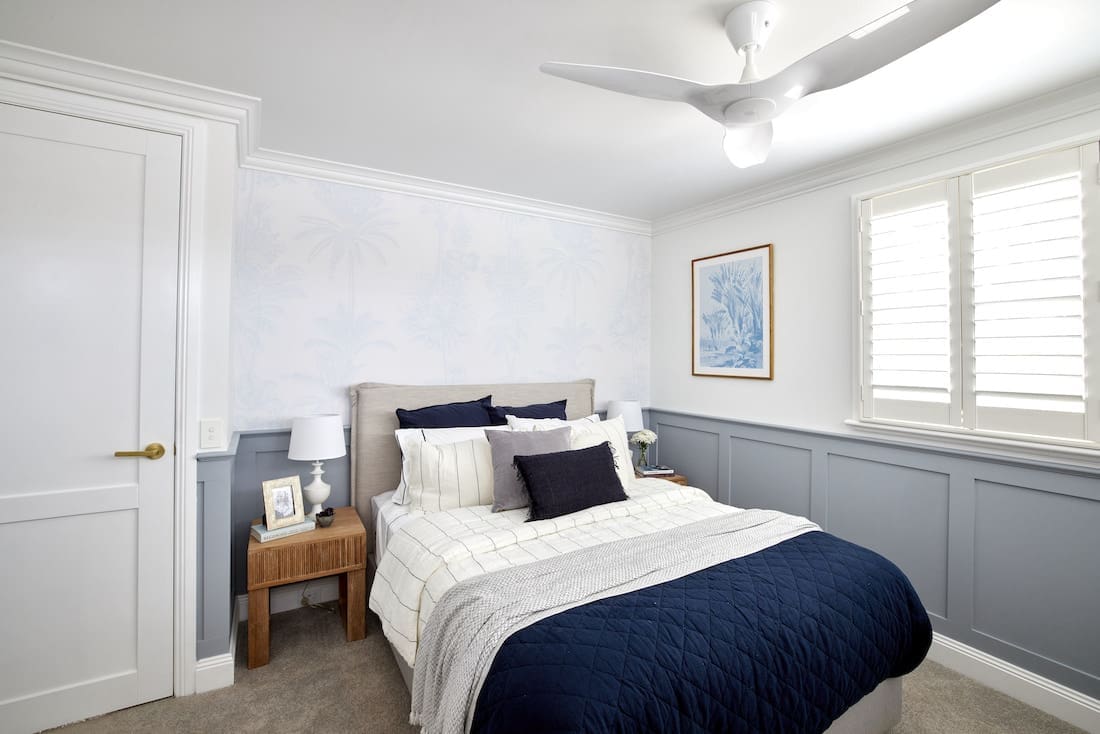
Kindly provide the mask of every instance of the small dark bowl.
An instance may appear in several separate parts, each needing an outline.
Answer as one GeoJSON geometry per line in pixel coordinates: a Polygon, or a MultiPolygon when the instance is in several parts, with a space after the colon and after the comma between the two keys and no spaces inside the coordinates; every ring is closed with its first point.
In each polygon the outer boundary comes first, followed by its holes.
{"type": "Polygon", "coordinates": [[[316,523],[321,527],[328,527],[333,524],[334,519],[334,515],[332,514],[325,515],[321,514],[317,514],[315,517],[316,523]]]}

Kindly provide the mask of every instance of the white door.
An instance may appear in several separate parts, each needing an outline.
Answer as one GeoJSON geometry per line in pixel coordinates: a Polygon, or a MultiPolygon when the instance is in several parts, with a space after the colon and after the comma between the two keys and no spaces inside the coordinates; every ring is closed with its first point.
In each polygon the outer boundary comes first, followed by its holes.
{"type": "Polygon", "coordinates": [[[178,259],[181,146],[179,137],[0,103],[0,519],[0,732],[30,732],[173,694],[173,506],[177,263],[178,259]],[[155,442],[166,448],[163,458],[115,458],[115,451],[142,449],[155,442]]]}

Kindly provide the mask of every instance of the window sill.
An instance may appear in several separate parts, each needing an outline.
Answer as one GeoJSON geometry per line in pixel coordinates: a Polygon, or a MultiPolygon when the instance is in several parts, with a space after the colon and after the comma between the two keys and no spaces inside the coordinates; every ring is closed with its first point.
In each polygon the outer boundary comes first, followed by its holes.
{"type": "Polygon", "coordinates": [[[935,430],[855,419],[846,419],[844,424],[857,430],[897,438],[900,445],[917,445],[943,449],[964,450],[993,458],[1010,459],[1025,458],[1068,468],[1081,468],[1095,471],[1100,465],[1100,449],[1042,443],[982,435],[958,434],[935,430]]]}

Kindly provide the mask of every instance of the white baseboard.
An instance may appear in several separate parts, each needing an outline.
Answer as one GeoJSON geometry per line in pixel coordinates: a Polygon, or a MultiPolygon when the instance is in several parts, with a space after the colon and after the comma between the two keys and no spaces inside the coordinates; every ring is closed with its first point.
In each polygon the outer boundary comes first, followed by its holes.
{"type": "Polygon", "coordinates": [[[928,658],[979,682],[1093,734],[1100,734],[1100,701],[969,646],[934,632],[933,641],[928,658]]]}
{"type": "Polygon", "coordinates": [[[234,668],[235,664],[234,655],[229,652],[224,654],[201,659],[196,662],[195,675],[195,693],[201,693],[234,685],[234,668]]]}
{"type": "MultiPolygon", "coordinates": [[[[322,603],[339,599],[338,577],[333,576],[273,588],[270,590],[269,605],[269,613],[273,614],[293,610],[302,606],[301,600],[304,594],[310,603],[322,603]]],[[[238,621],[244,621],[248,619],[248,598],[246,593],[237,597],[238,621]]]]}
{"type": "Polygon", "coordinates": [[[235,656],[237,641],[237,630],[239,618],[239,605],[235,605],[233,610],[229,640],[229,651],[223,654],[206,658],[196,661],[195,674],[195,693],[200,693],[230,686],[234,684],[235,656]]]}

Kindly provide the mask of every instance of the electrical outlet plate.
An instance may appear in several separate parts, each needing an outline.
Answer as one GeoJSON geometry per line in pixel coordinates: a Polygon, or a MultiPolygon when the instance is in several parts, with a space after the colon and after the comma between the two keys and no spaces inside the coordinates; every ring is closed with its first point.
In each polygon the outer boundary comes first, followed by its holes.
{"type": "Polygon", "coordinates": [[[199,449],[213,449],[220,448],[225,445],[225,433],[224,422],[219,418],[200,420],[200,436],[199,449]]]}

